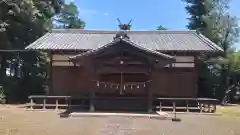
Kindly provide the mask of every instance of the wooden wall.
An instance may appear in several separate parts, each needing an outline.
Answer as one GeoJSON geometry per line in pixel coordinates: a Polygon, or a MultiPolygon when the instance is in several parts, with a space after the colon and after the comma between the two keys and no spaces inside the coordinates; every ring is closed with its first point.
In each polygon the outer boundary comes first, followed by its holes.
{"type": "Polygon", "coordinates": [[[80,67],[75,67],[57,66],[53,66],[52,73],[52,84],[53,86],[51,94],[54,95],[72,95],[82,93],[88,93],[89,89],[93,88],[93,81],[95,77],[91,71],[86,68],[80,67]]]}
{"type": "MultiPolygon", "coordinates": [[[[197,97],[197,73],[196,68],[194,63],[195,61],[194,56],[176,56],[176,60],[177,62],[170,66],[167,66],[163,68],[153,71],[150,79],[152,80],[149,88],[155,96],[168,97],[197,97]]],[[[92,72],[91,68],[85,67],[74,67],[72,63],[68,61],[69,59],[68,57],[76,54],[67,54],[69,55],[61,54],[52,54],[52,90],[50,93],[53,95],[79,95],[82,93],[88,93],[90,89],[92,89],[97,85],[93,81],[97,77],[92,72]]],[[[108,90],[110,89],[106,89],[106,92],[112,92],[108,90]]]]}
{"type": "MultiPolygon", "coordinates": [[[[170,69],[163,69],[153,72],[151,77],[152,83],[151,81],[149,89],[150,88],[154,95],[164,97],[195,97],[197,93],[197,89],[196,91],[197,85],[196,80],[197,78],[195,70],[187,70],[183,69],[177,70],[173,68],[170,69]]],[[[74,68],[76,69],[69,67],[53,67],[53,73],[52,71],[53,79],[53,89],[52,94],[57,95],[71,95],[83,93],[88,93],[88,91],[96,86],[96,85],[97,84],[92,81],[95,77],[92,73],[85,68],[74,68]]],[[[104,92],[111,93],[111,89],[106,89],[102,88],[101,90],[107,90],[104,92]]],[[[135,90],[131,92],[138,92],[138,90],[135,90]]],[[[140,90],[142,94],[142,89],[138,89],[140,90]]],[[[115,89],[112,90],[116,91],[115,89]]]]}
{"type": "Polygon", "coordinates": [[[183,68],[181,69],[170,68],[172,69],[163,69],[156,71],[152,73],[152,83],[150,87],[151,90],[155,95],[163,97],[196,97],[197,93],[197,75],[195,70],[193,69],[191,69],[187,70],[183,68]]]}
{"type": "MultiPolygon", "coordinates": [[[[68,55],[62,54],[53,54],[52,56],[53,64],[52,62],[53,66],[74,66],[73,63],[72,64],[69,60],[69,57],[76,55],[74,54],[66,54],[68,55]]],[[[176,62],[177,63],[173,63],[172,66],[173,67],[194,67],[194,56],[175,56],[176,62]]],[[[171,65],[166,65],[166,67],[167,67],[171,65]]]]}

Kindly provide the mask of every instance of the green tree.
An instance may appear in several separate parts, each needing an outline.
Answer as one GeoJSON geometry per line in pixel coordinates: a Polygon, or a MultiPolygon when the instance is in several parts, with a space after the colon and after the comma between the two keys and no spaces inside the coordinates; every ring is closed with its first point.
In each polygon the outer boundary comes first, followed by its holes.
{"type": "MultiPolygon", "coordinates": [[[[231,93],[235,93],[236,95],[236,87],[239,87],[240,85],[239,70],[240,72],[240,52],[235,52],[231,53],[227,53],[225,57],[219,57],[215,62],[220,65],[219,68],[220,73],[222,73],[224,69],[225,76],[226,74],[226,79],[224,79],[225,82],[227,86],[224,86],[224,84],[220,85],[220,87],[225,87],[225,89],[223,89],[223,92],[225,92],[227,89],[229,93],[226,95],[223,93],[219,93],[224,95],[221,95],[223,96],[228,96],[233,94],[231,93]],[[232,87],[233,86],[235,87],[232,87]]],[[[222,89],[220,89],[219,92],[222,92],[222,89]]],[[[221,83],[222,81],[222,80],[220,81],[221,83]]],[[[225,102],[224,100],[223,103],[225,102]]]]}
{"type": "Polygon", "coordinates": [[[161,25],[160,24],[157,28],[157,30],[167,30],[167,28],[166,28],[161,25]]]}
{"type": "Polygon", "coordinates": [[[57,23],[56,26],[58,28],[64,28],[69,29],[74,28],[83,29],[85,26],[85,22],[80,19],[79,16],[79,12],[77,6],[72,2],[68,4],[65,4],[63,7],[63,8],[60,13],[56,18],[57,23]]]}
{"type": "MultiPolygon", "coordinates": [[[[232,56],[233,50],[233,44],[238,41],[239,31],[239,27],[237,18],[235,16],[231,16],[228,11],[229,7],[228,5],[230,1],[226,0],[218,0],[216,4],[216,8],[207,15],[203,17],[207,25],[206,24],[205,35],[207,36],[214,41],[214,42],[222,47],[224,52],[220,59],[228,59],[228,61],[232,61],[233,56],[232,58],[228,56],[232,56]]],[[[217,62],[221,68],[220,69],[220,83],[219,88],[216,92],[216,95],[218,99],[222,100],[225,95],[226,90],[228,90],[230,85],[229,82],[231,76],[230,75],[231,66],[227,63],[219,63],[217,62]]]]}
{"type": "MultiPolygon", "coordinates": [[[[229,0],[184,0],[187,4],[186,8],[188,13],[190,14],[188,29],[198,30],[204,35],[224,49],[224,52],[221,57],[225,59],[229,57],[227,57],[232,51],[232,46],[237,40],[239,33],[238,21],[235,17],[230,15],[228,11],[229,7],[229,0]]],[[[229,68],[227,64],[222,64],[218,63],[212,64],[206,63],[206,58],[201,62],[204,66],[200,69],[201,75],[208,75],[204,77],[200,75],[199,81],[200,79],[200,91],[210,91],[217,96],[218,99],[223,99],[225,91],[228,89],[229,74],[228,73],[229,68]],[[207,88],[211,88],[207,85],[211,86],[210,82],[215,82],[215,86],[216,90],[212,89],[203,90],[207,88]],[[211,67],[222,67],[220,68],[214,68],[220,70],[214,70],[220,73],[213,73],[211,67]],[[204,84],[202,80],[208,80],[204,84]],[[214,80],[219,80],[219,82],[212,81],[214,80]]],[[[219,61],[214,61],[217,62],[219,61]]]]}
{"type": "MultiPolygon", "coordinates": [[[[24,49],[28,45],[40,37],[51,28],[51,18],[60,11],[63,1],[59,0],[1,0],[0,3],[0,49],[24,49]]],[[[40,52],[16,53],[14,52],[1,52],[1,56],[0,81],[0,86],[2,84],[7,97],[7,100],[12,99],[26,99],[27,94],[37,91],[42,92],[45,84],[46,76],[46,65],[48,61],[46,56],[44,53],[40,52]],[[13,77],[6,76],[6,70],[10,65],[15,73],[13,77]]]]}
{"type": "Polygon", "coordinates": [[[203,16],[207,15],[210,11],[212,11],[215,6],[215,1],[213,0],[182,0],[187,3],[186,7],[185,8],[189,14],[191,16],[187,19],[189,20],[189,25],[188,23],[187,27],[192,30],[197,30],[202,31],[206,26],[205,22],[203,18],[203,16]]]}

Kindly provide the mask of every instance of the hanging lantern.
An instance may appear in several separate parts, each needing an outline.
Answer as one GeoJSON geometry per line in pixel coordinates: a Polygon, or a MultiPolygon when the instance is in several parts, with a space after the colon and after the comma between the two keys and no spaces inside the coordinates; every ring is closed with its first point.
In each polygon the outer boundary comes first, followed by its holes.
{"type": "Polygon", "coordinates": [[[137,85],[138,90],[139,89],[139,85],[137,85]]]}
{"type": "Polygon", "coordinates": [[[133,88],[131,83],[131,90],[133,88]]]}
{"type": "Polygon", "coordinates": [[[144,82],[144,87],[146,87],[146,84],[144,82]]]}
{"type": "Polygon", "coordinates": [[[126,88],[125,84],[123,87],[124,91],[126,88]]]}
{"type": "Polygon", "coordinates": [[[105,83],[104,85],[105,89],[107,87],[105,83]]]}

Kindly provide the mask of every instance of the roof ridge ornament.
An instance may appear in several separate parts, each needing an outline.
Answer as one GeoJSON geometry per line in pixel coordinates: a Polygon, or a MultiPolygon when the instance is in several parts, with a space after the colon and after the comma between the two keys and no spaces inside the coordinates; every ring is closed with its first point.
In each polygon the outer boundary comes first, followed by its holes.
{"type": "Polygon", "coordinates": [[[131,26],[133,26],[131,24],[132,20],[130,20],[128,24],[122,24],[119,18],[117,18],[117,19],[119,23],[119,25],[118,25],[121,31],[122,30],[131,30],[131,26]]]}
{"type": "Polygon", "coordinates": [[[127,35],[126,31],[119,31],[114,38],[114,40],[119,39],[125,39],[129,40],[131,38],[127,35]]]}
{"type": "Polygon", "coordinates": [[[131,29],[132,24],[131,26],[131,24],[132,20],[130,20],[128,24],[122,24],[119,18],[117,18],[117,19],[119,23],[119,25],[118,25],[120,29],[120,30],[116,35],[114,38],[114,40],[119,39],[129,39],[129,36],[128,36],[126,31],[131,29]]]}

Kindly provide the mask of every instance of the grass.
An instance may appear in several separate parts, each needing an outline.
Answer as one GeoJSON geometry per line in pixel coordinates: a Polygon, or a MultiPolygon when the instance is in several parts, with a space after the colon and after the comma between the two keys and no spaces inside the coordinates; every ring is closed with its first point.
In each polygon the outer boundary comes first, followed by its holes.
{"type": "MultiPolygon", "coordinates": [[[[26,111],[25,109],[13,106],[8,107],[4,107],[0,106],[0,135],[67,135],[104,135],[117,134],[140,135],[162,135],[160,134],[169,135],[227,135],[225,134],[234,135],[240,135],[240,129],[239,127],[240,123],[240,119],[234,119],[231,117],[214,116],[204,115],[194,115],[178,114],[177,117],[181,118],[182,122],[173,122],[170,120],[161,120],[145,118],[131,118],[118,116],[100,117],[78,117],[60,118],[57,112],[51,111],[26,111]]],[[[232,111],[227,110],[228,113],[232,111]]]]}
{"type": "Polygon", "coordinates": [[[217,112],[222,113],[224,115],[236,117],[239,117],[240,119],[240,106],[238,105],[234,106],[221,106],[217,108],[217,112]]]}

